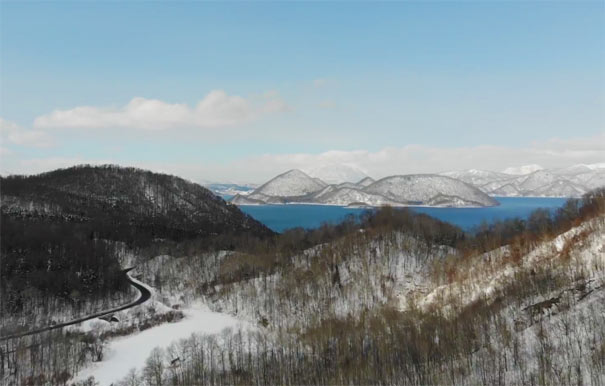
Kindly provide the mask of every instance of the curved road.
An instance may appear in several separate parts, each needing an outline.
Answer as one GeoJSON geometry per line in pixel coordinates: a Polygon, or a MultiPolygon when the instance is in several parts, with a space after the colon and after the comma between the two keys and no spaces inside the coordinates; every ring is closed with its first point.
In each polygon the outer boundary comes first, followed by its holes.
{"type": "MultiPolygon", "coordinates": [[[[136,300],[130,303],[111,309],[98,312],[94,314],[83,317],[51,326],[22,333],[19,333],[0,337],[0,341],[14,338],[18,338],[43,332],[65,327],[71,325],[80,323],[92,319],[97,318],[120,311],[142,304],[151,297],[151,293],[147,287],[140,282],[128,275],[127,274],[127,279],[131,285],[135,287],[140,292],[141,296],[136,300]]],[[[125,275],[126,274],[135,267],[124,270],[125,275]]]]}

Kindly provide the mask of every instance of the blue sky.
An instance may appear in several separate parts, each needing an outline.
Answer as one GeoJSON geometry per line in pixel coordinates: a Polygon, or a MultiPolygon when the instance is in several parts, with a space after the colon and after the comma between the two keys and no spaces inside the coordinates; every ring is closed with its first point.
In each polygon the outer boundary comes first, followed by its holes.
{"type": "Polygon", "coordinates": [[[375,174],[382,174],[370,160],[398,153],[384,162],[410,161],[391,172],[425,172],[485,165],[497,169],[516,164],[541,162],[547,167],[576,162],[605,162],[605,150],[599,147],[605,131],[605,2],[422,2],[393,3],[355,2],[301,3],[95,2],[1,2],[1,62],[2,172],[36,172],[76,162],[113,162],[169,171],[196,180],[241,179],[261,180],[279,170],[308,163],[346,163],[375,174]],[[433,156],[439,150],[477,155],[459,163],[433,156]],[[496,146],[504,159],[487,161],[496,146]],[[204,110],[195,109],[198,102],[206,100],[204,110]]]}

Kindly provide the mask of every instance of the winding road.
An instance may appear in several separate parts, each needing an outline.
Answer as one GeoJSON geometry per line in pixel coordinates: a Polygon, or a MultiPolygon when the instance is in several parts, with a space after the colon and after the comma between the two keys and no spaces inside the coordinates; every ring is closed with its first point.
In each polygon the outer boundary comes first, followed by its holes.
{"type": "Polygon", "coordinates": [[[32,330],[23,333],[19,333],[0,337],[0,341],[27,336],[76,324],[92,319],[97,318],[120,311],[139,305],[147,301],[151,296],[150,290],[141,282],[133,278],[127,273],[135,268],[134,267],[123,270],[127,277],[127,279],[131,285],[137,289],[140,293],[140,297],[136,300],[130,303],[111,309],[102,311],[83,317],[69,321],[46,327],[40,329],[32,330]]]}

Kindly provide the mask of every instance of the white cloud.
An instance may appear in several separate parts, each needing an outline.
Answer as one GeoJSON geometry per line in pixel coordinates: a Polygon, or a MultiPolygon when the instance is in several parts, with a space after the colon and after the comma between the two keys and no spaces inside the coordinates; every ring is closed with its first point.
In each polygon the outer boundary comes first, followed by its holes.
{"type": "Polygon", "coordinates": [[[260,98],[247,99],[236,95],[229,95],[221,90],[213,90],[193,107],[184,104],[170,103],[155,99],[136,97],[123,107],[117,108],[104,108],[89,106],[82,106],[67,110],[55,110],[49,114],[38,117],[34,120],[34,128],[80,128],[84,129],[103,128],[132,128],[148,130],[161,130],[175,128],[212,128],[236,125],[249,122],[259,118],[264,115],[287,110],[287,105],[276,92],[268,92],[260,98]]]}
{"type": "Polygon", "coordinates": [[[402,147],[389,147],[376,151],[359,150],[351,151],[334,150],[316,154],[307,153],[273,154],[242,158],[226,162],[156,162],[144,161],[123,163],[118,159],[97,160],[84,157],[63,157],[28,159],[15,159],[3,162],[2,172],[32,174],[82,163],[100,164],[114,163],[173,174],[195,181],[262,183],[280,173],[293,168],[311,170],[327,165],[344,165],[361,171],[375,179],[390,175],[420,173],[434,173],[451,170],[458,170],[471,168],[500,171],[508,167],[532,164],[538,164],[546,168],[564,167],[580,163],[589,164],[605,162],[605,132],[589,138],[555,139],[521,148],[485,145],[472,147],[460,147],[444,148],[416,145],[410,145],[402,147]]]}
{"type": "Polygon", "coordinates": [[[556,139],[521,148],[485,145],[472,147],[458,147],[446,148],[416,145],[410,145],[402,147],[389,147],[376,151],[359,150],[353,151],[329,151],[317,154],[304,153],[290,154],[269,154],[232,162],[220,167],[221,173],[214,175],[210,170],[206,178],[214,179],[222,175],[232,180],[262,182],[284,171],[295,168],[309,170],[327,165],[345,165],[358,169],[375,178],[380,178],[390,175],[420,173],[434,173],[451,170],[459,170],[472,168],[499,171],[511,166],[538,164],[546,168],[564,167],[581,163],[591,164],[605,161],[605,132],[592,137],[563,140],[556,139]]]}
{"type": "MultiPolygon", "coordinates": [[[[13,122],[0,118],[0,137],[3,142],[22,146],[35,147],[48,147],[52,146],[53,142],[50,136],[46,132],[39,130],[25,129],[13,122]]],[[[9,149],[5,149],[2,153],[8,154],[9,149]]]]}

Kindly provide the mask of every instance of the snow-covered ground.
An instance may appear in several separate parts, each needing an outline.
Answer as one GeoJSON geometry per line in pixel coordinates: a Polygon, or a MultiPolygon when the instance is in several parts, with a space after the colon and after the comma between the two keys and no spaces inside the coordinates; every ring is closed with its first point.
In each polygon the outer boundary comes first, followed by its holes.
{"type": "Polygon", "coordinates": [[[125,377],[131,368],[139,370],[144,366],[145,362],[152,350],[156,347],[166,348],[172,343],[189,337],[193,334],[217,334],[228,328],[240,328],[244,329],[253,328],[250,324],[227,314],[210,311],[206,306],[198,303],[183,311],[185,318],[175,323],[165,323],[132,335],[112,340],[107,347],[103,361],[94,363],[88,368],[78,374],[78,380],[84,380],[93,375],[101,386],[110,385],[125,377]]]}

